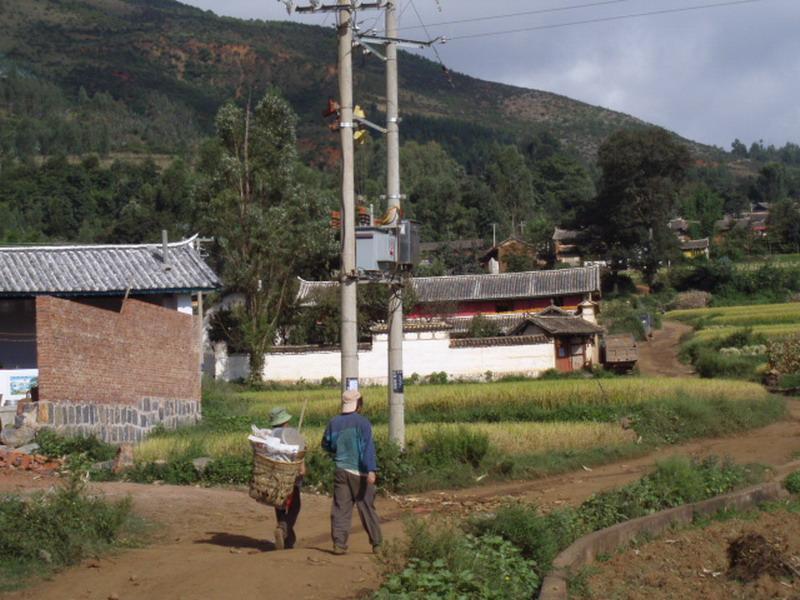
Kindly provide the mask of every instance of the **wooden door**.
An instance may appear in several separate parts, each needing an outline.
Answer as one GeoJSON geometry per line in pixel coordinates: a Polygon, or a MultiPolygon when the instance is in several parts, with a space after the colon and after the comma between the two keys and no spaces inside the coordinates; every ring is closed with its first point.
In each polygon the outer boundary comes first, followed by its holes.
{"type": "Polygon", "coordinates": [[[571,351],[571,346],[568,340],[562,340],[556,337],[555,341],[556,363],[556,370],[563,372],[571,372],[573,369],[571,351]]]}

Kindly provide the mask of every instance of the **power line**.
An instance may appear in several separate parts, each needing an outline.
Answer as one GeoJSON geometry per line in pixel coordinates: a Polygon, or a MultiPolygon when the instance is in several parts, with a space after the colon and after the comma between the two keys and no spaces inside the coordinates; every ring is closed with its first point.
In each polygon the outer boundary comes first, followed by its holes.
{"type": "MultiPolygon", "coordinates": [[[[540,9],[510,13],[496,15],[492,15],[431,23],[428,27],[463,24],[475,22],[480,22],[492,20],[498,20],[515,17],[562,12],[586,8],[617,4],[633,1],[631,0],[603,0],[600,1],[554,8],[540,9]]],[[[424,25],[403,26],[397,30],[409,30],[422,28],[424,25]]]]}
{"type": "MultiPolygon", "coordinates": [[[[445,65],[434,43],[430,47],[432,48],[437,59],[441,67],[451,86],[454,86],[453,80],[449,70],[445,65]]],[[[426,37],[430,40],[434,39],[430,34],[415,4],[414,0],[409,0],[410,5],[417,17],[425,33],[426,37]]]]}
{"type": "Polygon", "coordinates": [[[460,35],[446,38],[448,42],[465,39],[470,39],[534,31],[569,27],[579,25],[607,22],[652,16],[681,13],[686,12],[763,2],[768,0],[728,0],[730,1],[660,10],[605,17],[601,17],[576,21],[498,31],[460,35]]]}

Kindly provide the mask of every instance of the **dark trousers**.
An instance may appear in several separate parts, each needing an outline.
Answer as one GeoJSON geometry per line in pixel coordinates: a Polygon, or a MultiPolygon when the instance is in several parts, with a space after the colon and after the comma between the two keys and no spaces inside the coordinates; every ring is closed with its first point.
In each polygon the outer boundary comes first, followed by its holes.
{"type": "Polygon", "coordinates": [[[368,484],[366,475],[355,475],[344,470],[338,468],[335,472],[333,502],[331,517],[331,528],[333,542],[335,546],[346,549],[352,521],[352,515],[353,505],[357,507],[363,527],[366,531],[373,546],[381,545],[382,535],[379,523],[379,519],[374,505],[376,490],[375,485],[368,484]]]}
{"type": "Polygon", "coordinates": [[[293,547],[296,541],[296,535],[294,529],[301,507],[301,488],[300,484],[296,484],[293,492],[284,507],[280,508],[275,508],[275,513],[278,526],[284,529],[285,548],[289,549],[293,547]]]}

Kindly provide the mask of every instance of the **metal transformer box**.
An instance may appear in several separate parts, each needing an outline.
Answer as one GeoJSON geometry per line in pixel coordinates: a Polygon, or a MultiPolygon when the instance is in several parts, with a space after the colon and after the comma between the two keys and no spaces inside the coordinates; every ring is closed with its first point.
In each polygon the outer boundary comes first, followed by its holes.
{"type": "Polygon", "coordinates": [[[419,262],[419,226],[415,222],[403,220],[398,227],[382,227],[362,226],[356,228],[356,264],[358,272],[369,273],[391,273],[397,270],[409,270],[419,262]]]}
{"type": "Polygon", "coordinates": [[[420,253],[420,236],[418,223],[409,220],[405,220],[400,223],[398,234],[398,263],[407,268],[415,266],[419,263],[420,253]]]}
{"type": "Polygon", "coordinates": [[[356,227],[356,264],[358,272],[383,272],[390,271],[397,266],[397,241],[394,229],[379,227],[362,227],[356,227]]]}

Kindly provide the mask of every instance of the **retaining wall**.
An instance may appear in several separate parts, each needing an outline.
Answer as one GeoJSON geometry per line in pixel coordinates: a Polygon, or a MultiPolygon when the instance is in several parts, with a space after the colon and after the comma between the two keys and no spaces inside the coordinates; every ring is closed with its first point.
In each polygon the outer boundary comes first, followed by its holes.
{"type": "MultiPolygon", "coordinates": [[[[571,573],[592,563],[598,555],[610,554],[644,534],[657,535],[675,525],[688,525],[697,517],[711,515],[727,509],[748,509],[768,501],[789,496],[780,481],[774,481],[699,502],[678,507],[615,525],[580,538],[557,556],[553,563],[553,569],[544,579],[538,600],[568,600],[567,582],[571,573]]],[[[787,474],[800,467],[800,460],[783,466],[779,471],[779,475],[787,474]]]]}

